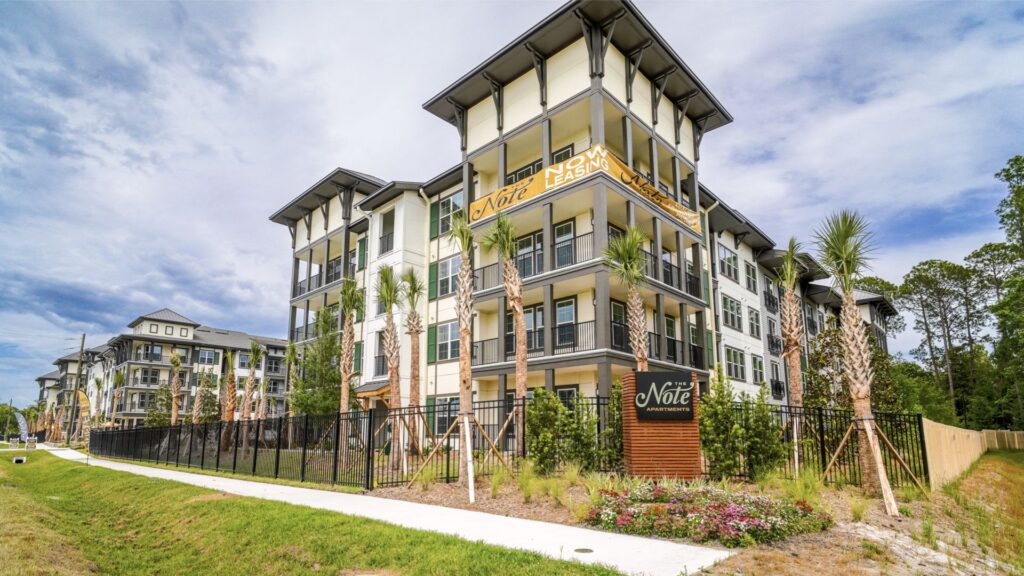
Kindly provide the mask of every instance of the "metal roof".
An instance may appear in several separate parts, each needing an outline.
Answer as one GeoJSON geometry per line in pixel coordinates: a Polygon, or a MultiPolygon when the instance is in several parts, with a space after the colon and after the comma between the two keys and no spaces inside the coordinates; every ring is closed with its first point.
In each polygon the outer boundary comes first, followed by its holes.
{"type": "Polygon", "coordinates": [[[45,380],[55,380],[59,379],[60,375],[60,370],[55,370],[43,375],[36,378],[36,381],[39,382],[45,380]]]}
{"type": "Polygon", "coordinates": [[[408,191],[418,191],[422,184],[418,182],[398,181],[393,181],[388,183],[358,203],[357,207],[364,212],[373,210],[391,200],[398,197],[408,191]]]}
{"type": "Polygon", "coordinates": [[[129,324],[128,327],[134,327],[145,320],[153,320],[187,325],[195,327],[200,325],[199,324],[168,308],[164,308],[151,313],[142,315],[129,324]]]}
{"type": "Polygon", "coordinates": [[[668,70],[675,68],[667,77],[664,94],[672,102],[696,91],[696,95],[688,104],[688,115],[692,118],[709,117],[705,129],[709,131],[731,122],[732,116],[641,13],[630,0],[574,0],[564,5],[426,102],[423,108],[449,123],[454,123],[456,104],[468,108],[491,96],[491,86],[485,74],[499,83],[504,84],[533,69],[533,56],[526,46],[528,44],[541,55],[552,55],[583,36],[582,26],[576,14],[582,15],[592,22],[600,24],[620,14],[611,36],[611,44],[627,55],[642,45],[650,43],[641,60],[640,71],[649,78],[658,76],[668,70]]]}
{"type": "Polygon", "coordinates": [[[273,222],[285,225],[290,225],[299,220],[308,212],[318,208],[322,201],[338,194],[337,186],[354,188],[358,192],[369,195],[384,186],[386,182],[374,176],[353,170],[339,167],[329,173],[290,201],[268,218],[273,222]]]}

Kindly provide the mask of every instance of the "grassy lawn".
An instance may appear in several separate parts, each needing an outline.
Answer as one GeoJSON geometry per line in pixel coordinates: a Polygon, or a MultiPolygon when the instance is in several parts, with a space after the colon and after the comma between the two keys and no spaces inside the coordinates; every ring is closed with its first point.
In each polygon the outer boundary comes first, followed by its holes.
{"type": "Polygon", "coordinates": [[[39,451],[30,453],[28,464],[14,465],[6,457],[0,463],[0,575],[84,574],[92,572],[119,574],[345,574],[370,572],[384,574],[616,574],[609,569],[551,560],[536,554],[508,550],[441,535],[396,527],[384,523],[270,501],[223,495],[207,489],[69,462],[39,451]]]}
{"type": "Polygon", "coordinates": [[[958,533],[972,535],[985,552],[991,552],[1024,573],[1024,451],[992,451],[983,456],[962,478],[946,486],[944,490],[962,509],[954,512],[958,533]]]}

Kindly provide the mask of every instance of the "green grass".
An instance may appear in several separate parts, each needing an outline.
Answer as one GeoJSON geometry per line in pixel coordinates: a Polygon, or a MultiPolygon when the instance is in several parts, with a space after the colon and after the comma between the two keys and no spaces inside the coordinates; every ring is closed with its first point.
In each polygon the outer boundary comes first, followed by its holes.
{"type": "Polygon", "coordinates": [[[380,570],[403,574],[616,574],[607,568],[555,561],[536,554],[510,550],[315,509],[244,497],[222,497],[216,492],[184,484],[69,462],[41,452],[34,452],[26,464],[14,465],[8,458],[0,462],[0,547],[3,551],[0,575],[68,574],[93,572],[117,574],[335,574],[347,570],[380,570]],[[11,531],[24,537],[7,537],[11,531]]]}

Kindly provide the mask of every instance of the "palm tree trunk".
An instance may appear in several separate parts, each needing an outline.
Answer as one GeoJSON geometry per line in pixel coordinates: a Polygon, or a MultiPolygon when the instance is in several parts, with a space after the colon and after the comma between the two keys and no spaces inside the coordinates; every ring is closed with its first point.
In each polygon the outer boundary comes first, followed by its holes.
{"type": "Polygon", "coordinates": [[[197,386],[194,401],[192,413],[192,424],[195,425],[199,424],[202,416],[202,410],[203,394],[207,391],[201,386],[197,386]]]}
{"type": "MultiPolygon", "coordinates": [[[[351,399],[350,394],[353,371],[355,342],[353,320],[351,312],[346,312],[342,321],[341,344],[340,391],[339,407],[341,428],[338,435],[340,446],[336,447],[340,451],[341,467],[347,470],[349,461],[348,447],[349,429],[349,422],[348,418],[351,408],[351,399]]],[[[296,370],[293,365],[292,370],[296,370]]]]}
{"type": "MultiPolygon", "coordinates": [[[[407,333],[410,338],[410,386],[409,405],[418,410],[421,403],[420,386],[420,336],[422,331],[418,313],[414,310],[409,310],[407,318],[407,333]]],[[[409,421],[410,452],[417,456],[420,452],[418,420],[410,414],[409,421]]]]}
{"type": "Polygon", "coordinates": [[[246,382],[241,415],[241,420],[250,420],[252,415],[252,402],[254,397],[255,387],[255,367],[250,367],[246,382]]]}
{"type": "Polygon", "coordinates": [[[402,434],[400,412],[401,407],[399,369],[399,343],[393,314],[389,308],[387,313],[384,334],[384,344],[388,368],[389,396],[389,407],[391,434],[391,443],[390,464],[393,470],[398,470],[401,466],[401,459],[405,449],[401,442],[402,434]]]}
{"type": "Polygon", "coordinates": [[[174,427],[177,423],[180,409],[181,395],[181,384],[179,375],[176,373],[171,382],[170,392],[171,396],[171,404],[170,425],[174,427]]]}
{"type": "MultiPolygon", "coordinates": [[[[461,414],[469,414],[472,419],[472,402],[471,352],[472,340],[472,300],[473,278],[471,254],[467,252],[462,252],[458,276],[457,305],[459,328],[459,386],[460,438],[464,438],[470,431],[461,429],[465,420],[461,418],[461,414]]],[[[473,457],[464,446],[460,448],[459,469],[459,485],[465,487],[469,485],[468,459],[473,457]]]]}
{"type": "MultiPolygon", "coordinates": [[[[522,281],[514,260],[505,258],[503,265],[504,286],[508,303],[512,309],[514,334],[515,358],[515,394],[517,402],[515,408],[516,412],[515,435],[517,443],[522,443],[525,432],[525,414],[522,404],[525,400],[527,393],[528,372],[527,343],[522,291],[523,293],[522,281]]],[[[499,353],[504,354],[504,350],[499,353]]]]}
{"type": "MultiPolygon", "coordinates": [[[[787,287],[783,302],[783,317],[782,326],[784,342],[784,355],[787,363],[789,404],[793,406],[802,407],[803,403],[802,392],[802,379],[801,350],[802,328],[799,315],[799,304],[793,287],[787,287]]],[[[793,437],[793,455],[794,469],[798,475],[800,471],[800,459],[801,415],[791,414],[793,437]]]]}
{"type": "Polygon", "coordinates": [[[637,364],[637,371],[648,371],[648,333],[643,300],[639,290],[630,286],[627,297],[627,318],[630,329],[630,342],[637,364]]]}

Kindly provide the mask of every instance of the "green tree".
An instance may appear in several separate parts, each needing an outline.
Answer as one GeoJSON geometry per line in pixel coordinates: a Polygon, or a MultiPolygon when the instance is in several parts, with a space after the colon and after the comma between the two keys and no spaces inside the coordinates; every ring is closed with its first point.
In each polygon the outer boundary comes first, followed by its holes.
{"type": "Polygon", "coordinates": [[[601,432],[599,452],[599,457],[602,464],[607,470],[621,471],[624,464],[622,417],[622,386],[620,380],[616,380],[613,384],[608,400],[605,417],[606,419],[604,428],[601,432]]]}
{"type": "Polygon", "coordinates": [[[577,464],[582,471],[591,471],[597,466],[597,418],[592,407],[576,398],[571,404],[559,422],[560,459],[564,462],[571,462],[577,464]]]}
{"type": "Polygon", "coordinates": [[[565,407],[555,394],[545,389],[541,388],[536,390],[526,409],[527,427],[526,434],[527,450],[538,474],[546,476],[552,474],[558,467],[560,450],[559,441],[560,424],[567,412],[565,407]]]}
{"type": "Polygon", "coordinates": [[[699,429],[703,454],[707,462],[707,472],[710,478],[717,480],[729,478],[738,474],[740,470],[739,456],[744,444],[744,433],[740,420],[733,406],[734,391],[730,381],[725,377],[719,364],[711,378],[708,393],[704,395],[700,403],[699,429]]]}
{"type": "Polygon", "coordinates": [[[995,177],[1008,185],[1008,194],[999,204],[996,210],[1002,228],[1006,234],[1008,243],[1016,245],[1018,252],[1024,252],[1024,156],[1018,155],[1008,160],[1006,167],[996,173],[995,177]]]}
{"type": "Polygon", "coordinates": [[[165,380],[158,388],[153,399],[147,409],[146,415],[143,422],[143,427],[163,427],[171,425],[172,398],[170,387],[165,380]]]}
{"type": "Polygon", "coordinates": [[[807,368],[804,372],[804,406],[811,408],[850,408],[848,385],[842,365],[842,335],[838,327],[829,326],[820,331],[808,344],[808,355],[807,368]]]}
{"type": "Polygon", "coordinates": [[[1018,273],[1006,282],[1006,291],[1002,300],[993,307],[997,320],[999,333],[1003,335],[995,347],[995,354],[1006,395],[1009,415],[1007,420],[1011,428],[1018,430],[1024,429],[1024,274],[1018,273]]]}
{"type": "Polygon", "coordinates": [[[767,387],[762,384],[757,395],[753,399],[745,394],[742,401],[743,409],[743,419],[744,439],[743,452],[748,473],[752,479],[758,479],[778,468],[786,460],[787,448],[781,438],[782,430],[773,412],[774,408],[768,401],[767,387]]]}
{"type": "Polygon", "coordinates": [[[338,369],[339,347],[338,339],[334,333],[334,324],[332,315],[326,310],[319,310],[315,317],[313,337],[304,347],[301,361],[303,378],[294,383],[291,395],[292,407],[296,413],[320,415],[334,413],[338,408],[340,400],[340,373],[338,369]]]}
{"type": "MultiPolygon", "coordinates": [[[[899,311],[899,304],[898,300],[899,286],[882,278],[875,276],[865,276],[855,281],[855,287],[859,289],[881,295],[890,301],[899,311]]],[[[906,322],[900,314],[887,318],[887,335],[891,336],[901,333],[906,329],[906,322]]]]}
{"type": "Polygon", "coordinates": [[[648,333],[643,299],[640,290],[646,283],[646,261],[642,251],[647,241],[641,230],[635,226],[631,226],[625,233],[609,241],[604,254],[606,263],[611,270],[612,274],[627,291],[627,322],[629,329],[629,342],[636,360],[638,371],[646,371],[648,367],[648,333]]]}

